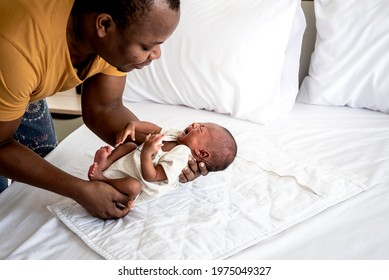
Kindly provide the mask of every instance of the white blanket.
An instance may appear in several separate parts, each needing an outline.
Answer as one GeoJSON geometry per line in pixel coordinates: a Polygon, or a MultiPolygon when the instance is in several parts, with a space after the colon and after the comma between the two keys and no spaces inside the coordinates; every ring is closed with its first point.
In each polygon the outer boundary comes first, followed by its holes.
{"type": "Polygon", "coordinates": [[[325,166],[280,149],[257,134],[243,133],[236,136],[239,150],[235,161],[226,171],[209,174],[164,197],[144,205],[137,206],[124,219],[103,221],[92,217],[80,206],[71,200],[49,206],[50,210],[91,248],[106,259],[217,259],[226,258],[313,216],[326,209],[367,189],[364,185],[365,178],[356,175],[345,173],[333,167],[325,166]]]}

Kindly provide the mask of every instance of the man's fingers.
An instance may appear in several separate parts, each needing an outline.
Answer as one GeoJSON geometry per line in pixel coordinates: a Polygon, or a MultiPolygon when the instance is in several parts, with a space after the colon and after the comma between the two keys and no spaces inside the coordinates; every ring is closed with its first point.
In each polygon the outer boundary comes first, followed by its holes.
{"type": "Polygon", "coordinates": [[[200,174],[203,176],[204,176],[208,175],[209,171],[207,170],[206,165],[202,162],[199,163],[200,174]]]}
{"type": "Polygon", "coordinates": [[[188,166],[182,170],[182,172],[179,176],[179,180],[181,183],[185,183],[191,181],[192,181],[201,175],[204,176],[208,175],[209,171],[207,170],[206,165],[202,162],[199,163],[194,160],[190,158],[189,157],[188,166]]]}
{"type": "Polygon", "coordinates": [[[192,177],[198,177],[199,173],[199,168],[197,162],[190,157],[188,162],[188,166],[190,170],[189,169],[189,173],[194,173],[194,176],[192,177]]]}
{"type": "Polygon", "coordinates": [[[188,182],[188,180],[183,172],[181,172],[181,174],[179,176],[179,181],[180,183],[184,183],[188,182]]]}
{"type": "MultiPolygon", "coordinates": [[[[182,182],[188,182],[194,180],[196,177],[192,170],[188,167],[185,167],[181,174],[184,176],[183,179],[184,179],[183,181],[179,180],[182,182]]],[[[181,175],[179,176],[183,177],[181,175]]]]}
{"type": "Polygon", "coordinates": [[[116,208],[117,212],[118,210],[118,214],[117,218],[121,218],[125,217],[130,211],[131,209],[130,207],[126,207],[124,208],[116,208]]]}
{"type": "Polygon", "coordinates": [[[129,201],[130,200],[128,196],[127,195],[123,195],[121,199],[120,200],[115,202],[117,208],[122,209],[128,207],[129,201]]]}

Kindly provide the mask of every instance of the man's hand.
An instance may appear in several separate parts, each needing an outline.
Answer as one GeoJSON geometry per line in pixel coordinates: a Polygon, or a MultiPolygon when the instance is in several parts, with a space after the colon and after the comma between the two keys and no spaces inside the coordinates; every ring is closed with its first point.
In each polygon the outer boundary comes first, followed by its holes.
{"type": "Polygon", "coordinates": [[[107,219],[117,218],[121,218],[127,215],[130,211],[133,205],[132,200],[129,200],[127,195],[121,193],[111,186],[107,184],[100,181],[88,181],[86,185],[80,191],[75,199],[78,203],[88,211],[92,216],[97,217],[104,220],[107,219]]]}
{"type": "Polygon", "coordinates": [[[209,171],[207,170],[206,165],[202,162],[197,163],[197,162],[190,157],[188,162],[188,166],[184,168],[182,172],[179,176],[179,182],[184,183],[192,181],[201,175],[204,176],[208,175],[209,171]]]}

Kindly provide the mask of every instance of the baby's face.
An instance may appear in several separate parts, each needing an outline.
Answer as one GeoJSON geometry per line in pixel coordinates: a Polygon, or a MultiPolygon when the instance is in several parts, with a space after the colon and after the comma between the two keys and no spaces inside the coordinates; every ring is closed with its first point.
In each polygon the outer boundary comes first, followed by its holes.
{"type": "Polygon", "coordinates": [[[208,170],[214,170],[216,166],[219,166],[217,153],[219,153],[217,146],[218,147],[226,136],[226,130],[221,126],[217,124],[213,123],[193,123],[185,129],[182,132],[177,138],[177,143],[186,145],[191,149],[193,157],[199,162],[202,162],[206,164],[208,170]]]}
{"type": "Polygon", "coordinates": [[[216,133],[219,127],[219,126],[213,123],[193,123],[186,128],[185,128],[179,136],[178,135],[177,141],[179,144],[183,144],[188,146],[191,150],[198,149],[202,149],[207,147],[208,143],[214,139],[216,139],[216,133]]]}

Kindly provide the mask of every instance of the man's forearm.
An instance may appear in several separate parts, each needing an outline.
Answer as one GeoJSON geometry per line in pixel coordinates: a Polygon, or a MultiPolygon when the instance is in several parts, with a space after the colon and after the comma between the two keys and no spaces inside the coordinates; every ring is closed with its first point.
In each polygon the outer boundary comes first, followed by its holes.
{"type": "Polygon", "coordinates": [[[66,196],[73,198],[77,196],[78,188],[83,184],[83,180],[70,175],[54,166],[29,149],[13,140],[0,146],[0,174],[8,178],[25,183],[57,193],[66,196]]]}
{"type": "MultiPolygon", "coordinates": [[[[88,112],[83,113],[83,118],[84,122],[88,127],[90,129],[105,142],[113,146],[116,142],[116,136],[123,128],[129,121],[138,120],[138,118],[130,111],[122,105],[113,107],[98,109],[88,110],[88,112]]],[[[143,143],[137,139],[137,144],[143,143]]]]}
{"type": "Polygon", "coordinates": [[[126,80],[126,76],[120,77],[110,76],[102,74],[97,74],[87,79],[84,83],[81,98],[82,102],[82,114],[84,122],[92,131],[108,144],[113,145],[116,143],[116,136],[124,127],[129,121],[138,120],[138,118],[127,108],[122,104],[122,97],[126,80]]]}

